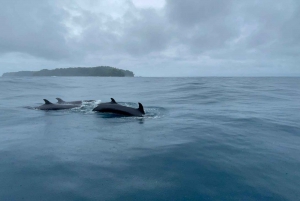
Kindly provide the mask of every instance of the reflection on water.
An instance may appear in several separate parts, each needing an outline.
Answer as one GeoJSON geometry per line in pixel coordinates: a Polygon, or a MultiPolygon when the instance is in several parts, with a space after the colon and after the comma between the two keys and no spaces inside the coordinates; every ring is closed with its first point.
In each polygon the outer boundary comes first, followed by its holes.
{"type": "Polygon", "coordinates": [[[20,78],[15,80],[11,78],[0,79],[0,159],[0,200],[297,200],[300,195],[298,188],[300,179],[299,165],[300,161],[299,132],[300,106],[298,101],[300,97],[300,89],[293,87],[299,85],[300,79],[282,78],[266,79],[258,78],[73,78],[20,78]],[[42,111],[25,108],[40,105],[44,97],[61,97],[67,100],[81,100],[88,99],[109,100],[112,96],[125,105],[137,108],[137,102],[143,103],[146,111],[146,117],[126,117],[110,114],[95,113],[91,110],[101,101],[94,103],[84,103],[82,107],[61,111],[42,111]]]}

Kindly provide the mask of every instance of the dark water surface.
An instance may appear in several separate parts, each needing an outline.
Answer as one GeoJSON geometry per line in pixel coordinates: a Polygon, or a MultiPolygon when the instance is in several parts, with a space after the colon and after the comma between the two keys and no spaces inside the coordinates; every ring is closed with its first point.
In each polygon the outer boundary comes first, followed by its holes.
{"type": "Polygon", "coordinates": [[[0,78],[0,200],[131,200],[290,200],[300,200],[300,78],[109,78],[39,77],[37,78],[0,78]],[[57,96],[69,101],[91,99],[106,102],[112,97],[126,105],[137,107],[137,102],[143,103],[147,115],[143,118],[109,116],[91,112],[95,104],[85,104],[80,108],[62,111],[41,111],[27,108],[42,105],[44,97],[54,102],[57,96]]]}

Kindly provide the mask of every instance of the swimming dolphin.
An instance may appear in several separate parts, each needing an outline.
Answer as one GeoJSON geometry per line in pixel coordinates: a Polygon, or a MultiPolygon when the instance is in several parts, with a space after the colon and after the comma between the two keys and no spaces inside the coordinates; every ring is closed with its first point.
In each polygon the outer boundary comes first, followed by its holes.
{"type": "Polygon", "coordinates": [[[79,107],[79,105],[73,104],[74,105],[68,104],[54,104],[49,101],[45,99],[44,100],[45,102],[46,103],[40,106],[35,108],[35,109],[44,110],[58,110],[69,109],[77,107],[79,107]]]}
{"type": "Polygon", "coordinates": [[[123,106],[119,104],[112,98],[111,97],[111,102],[105,103],[101,103],[95,108],[92,110],[94,111],[106,113],[112,113],[119,114],[127,116],[138,116],[140,117],[144,115],[145,114],[143,106],[141,103],[137,103],[139,104],[139,108],[137,108],[137,109],[125,106],[123,106]]]}
{"type": "MultiPolygon", "coordinates": [[[[79,105],[83,103],[83,101],[72,101],[68,102],[63,100],[60,98],[55,98],[59,101],[56,103],[61,104],[78,104],[79,105]]],[[[95,100],[84,100],[84,102],[92,102],[95,100]]]]}

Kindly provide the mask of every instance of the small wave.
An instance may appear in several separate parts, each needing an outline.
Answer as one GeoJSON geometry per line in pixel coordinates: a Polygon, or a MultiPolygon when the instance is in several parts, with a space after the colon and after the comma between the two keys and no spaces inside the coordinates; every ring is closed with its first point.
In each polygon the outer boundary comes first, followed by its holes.
{"type": "Polygon", "coordinates": [[[27,106],[22,107],[26,109],[37,110],[36,107],[28,106],[27,106]]]}
{"type": "Polygon", "coordinates": [[[146,113],[144,117],[145,118],[152,119],[156,119],[164,117],[166,115],[167,111],[165,108],[161,107],[156,107],[151,106],[143,108],[145,109],[145,113],[146,113]]]}
{"type": "Polygon", "coordinates": [[[92,111],[96,106],[97,108],[97,105],[101,103],[101,100],[96,100],[91,102],[83,101],[81,106],[79,107],[73,108],[69,111],[75,112],[79,112],[85,114],[91,114],[95,113],[92,111]]]}
{"type": "MultiPolygon", "coordinates": [[[[97,105],[101,103],[101,100],[95,100],[94,103],[95,104],[97,105]]],[[[92,102],[86,102],[84,103],[88,103],[88,104],[92,102]]]]}

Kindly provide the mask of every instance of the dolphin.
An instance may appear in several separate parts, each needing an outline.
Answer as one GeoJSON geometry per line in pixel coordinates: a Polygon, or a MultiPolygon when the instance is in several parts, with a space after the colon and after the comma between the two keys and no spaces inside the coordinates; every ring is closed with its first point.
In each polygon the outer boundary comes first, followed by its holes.
{"type": "Polygon", "coordinates": [[[79,107],[79,105],[73,104],[74,105],[68,104],[54,104],[49,101],[45,99],[43,99],[45,102],[46,103],[40,106],[35,108],[35,109],[44,110],[58,110],[69,109],[77,107],[79,107]]]}
{"type": "Polygon", "coordinates": [[[104,103],[100,103],[97,107],[92,110],[94,111],[106,113],[113,113],[122,115],[127,116],[135,116],[142,117],[145,113],[143,106],[141,103],[137,103],[139,104],[139,108],[137,108],[137,109],[125,106],[123,106],[119,104],[112,98],[111,97],[111,102],[104,103]]]}
{"type": "Polygon", "coordinates": [[[95,100],[91,100],[77,101],[68,101],[70,102],[65,101],[60,98],[55,98],[58,100],[57,104],[75,104],[79,105],[83,103],[84,102],[92,102],[95,100]]]}

